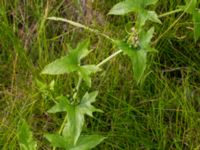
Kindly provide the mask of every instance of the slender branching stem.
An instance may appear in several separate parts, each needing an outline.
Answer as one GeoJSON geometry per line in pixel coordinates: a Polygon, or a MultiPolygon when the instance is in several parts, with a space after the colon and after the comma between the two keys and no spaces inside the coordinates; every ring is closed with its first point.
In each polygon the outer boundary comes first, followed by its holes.
{"type": "Polygon", "coordinates": [[[115,41],[107,35],[103,33],[102,33],[98,30],[90,28],[82,24],[75,22],[71,20],[66,19],[57,17],[48,17],[47,19],[56,21],[60,21],[68,23],[76,27],[81,28],[82,28],[98,35],[100,35],[113,42],[115,41]]]}
{"type": "Polygon", "coordinates": [[[162,14],[158,16],[160,18],[168,16],[179,12],[184,11],[181,9],[178,9],[168,12],[162,14]]]}
{"type": "MultiPolygon", "coordinates": [[[[99,31],[95,29],[93,29],[81,24],[67,19],[55,17],[48,17],[50,18],[46,18],[50,20],[59,21],[66,22],[72,25],[77,27],[82,28],[89,31],[94,33],[98,35],[100,35],[104,37],[112,42],[114,42],[114,40],[105,34],[104,34],[99,31]]],[[[122,52],[122,50],[118,50],[118,51],[114,53],[108,57],[106,58],[98,64],[96,65],[99,67],[103,65],[122,52]]],[[[83,81],[82,77],[79,76],[79,79],[77,85],[75,89],[76,90],[73,96],[73,98],[74,102],[75,102],[82,82],[83,81]]],[[[67,121],[67,116],[68,118],[67,113],[58,132],[60,134],[61,134],[64,128],[67,121]]],[[[53,150],[56,150],[56,147],[53,147],[53,150]]]]}

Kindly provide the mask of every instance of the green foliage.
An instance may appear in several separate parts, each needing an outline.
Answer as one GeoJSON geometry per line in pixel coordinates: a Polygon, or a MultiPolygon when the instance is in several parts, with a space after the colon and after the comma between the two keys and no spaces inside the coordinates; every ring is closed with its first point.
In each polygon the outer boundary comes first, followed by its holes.
{"type": "Polygon", "coordinates": [[[97,66],[93,65],[81,65],[81,60],[89,54],[88,45],[89,47],[89,40],[86,40],[82,42],[78,44],[78,45],[75,50],[70,50],[69,54],[68,55],[56,60],[53,62],[47,65],[42,72],[42,74],[56,75],[68,73],[77,72],[86,82],[89,87],[91,86],[91,80],[90,75],[93,73],[97,72],[99,69],[97,66]]]}
{"type": "Polygon", "coordinates": [[[131,12],[134,12],[137,16],[135,23],[135,27],[131,28],[134,30],[129,39],[130,39],[127,43],[122,41],[116,41],[115,43],[118,47],[119,49],[123,50],[124,53],[129,56],[130,60],[131,59],[134,77],[136,80],[138,84],[139,84],[146,68],[147,56],[147,52],[153,51],[157,51],[150,46],[151,39],[153,36],[154,30],[153,26],[148,32],[145,32],[143,26],[144,26],[146,21],[149,20],[153,22],[160,23],[161,25],[161,22],[158,17],[158,16],[155,11],[150,11],[145,8],[149,5],[155,4],[158,0],[140,0],[142,1],[134,0],[126,0],[122,2],[120,2],[117,4],[110,10],[109,14],[116,15],[124,15],[131,12]]]}
{"type": "Polygon", "coordinates": [[[135,48],[133,45],[126,44],[128,43],[121,41],[116,41],[116,44],[120,50],[121,49],[124,53],[124,54],[128,55],[130,59],[131,59],[134,76],[134,77],[139,85],[139,83],[141,80],[141,79],[144,74],[145,68],[146,68],[147,56],[147,52],[156,51],[155,49],[151,48],[150,43],[153,36],[154,30],[153,26],[149,31],[145,32],[146,31],[142,31],[139,36],[139,41],[138,46],[137,44],[135,48]]]}
{"type": "Polygon", "coordinates": [[[137,16],[138,20],[137,21],[138,26],[142,27],[145,23],[147,19],[148,20],[158,23],[162,23],[161,22],[158,17],[155,11],[149,11],[145,9],[146,6],[154,4],[158,1],[156,0],[139,0],[141,1],[135,0],[126,0],[122,2],[120,2],[113,7],[109,12],[108,14],[117,15],[124,15],[131,12],[135,12],[137,16]]]}
{"type": "Polygon", "coordinates": [[[18,139],[20,147],[21,150],[36,150],[37,148],[37,144],[34,140],[32,134],[32,132],[30,130],[28,125],[25,120],[21,120],[18,126],[17,135],[18,133],[18,139]]]}
{"type": "Polygon", "coordinates": [[[99,109],[98,109],[91,105],[91,103],[95,102],[96,97],[98,93],[96,90],[95,92],[87,93],[85,94],[78,104],[71,104],[67,98],[63,97],[61,97],[59,102],[48,111],[49,113],[66,112],[67,112],[67,122],[64,126],[63,130],[62,135],[54,134],[46,134],[45,136],[53,146],[57,147],[61,147],[67,149],[78,149],[78,147],[82,147],[84,149],[91,148],[95,146],[99,143],[104,139],[104,137],[95,135],[90,136],[86,136],[80,137],[82,129],[84,122],[84,116],[87,115],[93,117],[92,113],[97,111],[98,112],[103,112],[99,109]],[[95,138],[91,141],[90,141],[93,136],[95,138]]]}
{"type": "MultiPolygon", "coordinates": [[[[87,16],[80,15],[76,8],[82,9],[80,4],[75,8],[73,2],[82,0],[68,0],[56,1],[49,1],[29,0],[28,2],[17,0],[10,1],[6,0],[0,0],[0,7],[0,111],[0,150],[16,150],[20,148],[18,131],[23,122],[19,123],[19,115],[23,118],[30,117],[33,122],[31,128],[35,133],[38,142],[38,149],[51,150],[50,143],[57,147],[67,147],[62,132],[68,120],[63,116],[68,113],[65,106],[69,104],[79,105],[82,93],[96,89],[101,92],[98,105],[104,110],[105,114],[95,115],[96,119],[88,119],[84,126],[84,135],[80,135],[75,146],[70,149],[90,149],[102,140],[101,136],[88,134],[93,132],[108,133],[108,137],[103,144],[99,145],[96,149],[121,149],[189,149],[200,150],[200,120],[199,113],[200,103],[199,64],[200,60],[199,49],[199,43],[193,41],[190,36],[193,30],[195,41],[199,40],[199,0],[187,0],[183,9],[174,9],[179,4],[184,4],[184,0],[160,0],[155,6],[144,6],[143,16],[139,16],[137,12],[131,12],[125,17],[105,17],[106,11],[113,6],[115,1],[111,0],[105,0],[93,1],[94,11],[86,6],[87,16]],[[97,66],[107,69],[102,73],[96,76],[92,89],[81,85],[77,88],[79,84],[75,83],[77,76],[91,74],[81,70],[73,72],[66,76],[54,77],[56,86],[48,82],[52,77],[46,76],[38,77],[39,68],[57,55],[66,53],[65,43],[70,42],[74,45],[83,38],[90,38],[95,49],[91,57],[81,59],[80,66],[90,65],[83,62],[96,62],[102,60],[97,66]],[[147,65],[153,71],[143,81],[142,85],[136,86],[129,69],[132,59],[139,63],[144,60],[140,53],[145,52],[149,59],[147,65]],[[141,49],[142,34],[146,34],[152,25],[150,21],[141,28],[136,23],[153,19],[157,22],[154,11],[159,13],[163,26],[156,25],[156,34],[145,50],[141,49]],[[123,50],[118,50],[112,54],[114,49],[109,42],[112,37],[119,40],[121,48],[125,45],[123,52],[128,58],[122,57],[115,59],[123,50]],[[134,59],[130,57],[124,52],[130,48],[138,56],[134,59]],[[46,113],[53,102],[60,107],[53,107],[48,112],[63,112],[55,115],[46,113]],[[156,51],[149,46],[154,46],[159,50],[159,54],[149,56],[149,51],[156,51]],[[130,25],[136,28],[137,34],[128,33],[130,25]],[[63,16],[64,24],[57,22],[61,18],[55,17],[46,17],[52,15],[63,16]],[[46,134],[49,144],[42,136],[44,131],[55,134],[46,134]],[[122,38],[127,33],[127,41],[122,42],[122,38]],[[89,26],[96,27],[100,30],[90,30],[89,26]],[[44,83],[37,81],[35,86],[35,78],[41,79],[44,83]],[[86,26],[82,25],[77,21],[87,22],[86,26]],[[111,62],[107,63],[110,58],[114,58],[111,62]],[[63,119],[65,123],[59,126],[63,119]],[[156,10],[151,10],[151,8],[159,8],[156,10]],[[104,34],[109,33],[110,38],[104,34]],[[96,34],[88,34],[89,31],[96,34]],[[70,23],[74,28],[66,23],[70,23]]],[[[34,139],[29,130],[29,134],[22,134],[25,142],[30,136],[34,139]]],[[[29,149],[31,148],[22,144],[21,149],[29,149]]],[[[143,71],[141,66],[139,71],[133,71],[133,73],[143,71]]],[[[28,133],[25,127],[22,131],[28,133]]],[[[66,148],[52,148],[57,150],[66,148]]]]}
{"type": "Polygon", "coordinates": [[[75,145],[68,146],[70,145],[66,144],[68,143],[65,138],[66,137],[61,136],[57,134],[46,134],[45,137],[50,141],[52,145],[56,147],[63,148],[66,150],[88,150],[93,148],[103,141],[106,138],[99,135],[84,135],[80,136],[80,137],[75,145]]]}
{"type": "Polygon", "coordinates": [[[102,142],[105,138],[105,137],[98,135],[82,135],[84,136],[80,136],[79,140],[77,142],[76,146],[75,146],[69,150],[88,150],[93,148],[102,142]]]}
{"type": "Polygon", "coordinates": [[[196,42],[200,37],[200,9],[197,8],[197,0],[185,0],[186,5],[182,6],[179,6],[181,9],[187,13],[192,15],[192,18],[194,26],[194,38],[196,42]]]}

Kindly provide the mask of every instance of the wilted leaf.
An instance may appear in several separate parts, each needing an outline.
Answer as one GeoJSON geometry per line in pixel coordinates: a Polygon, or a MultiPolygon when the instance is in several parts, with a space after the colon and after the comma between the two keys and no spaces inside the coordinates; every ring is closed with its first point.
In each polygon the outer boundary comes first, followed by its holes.
{"type": "Polygon", "coordinates": [[[25,120],[21,120],[18,126],[17,135],[18,133],[18,139],[20,147],[21,150],[36,150],[37,148],[37,144],[34,140],[32,134],[32,132],[30,130],[28,125],[25,120]]]}
{"type": "Polygon", "coordinates": [[[80,137],[75,147],[69,149],[72,150],[88,150],[93,148],[102,142],[105,138],[105,137],[98,135],[90,135],[86,136],[80,136],[80,137]]]}

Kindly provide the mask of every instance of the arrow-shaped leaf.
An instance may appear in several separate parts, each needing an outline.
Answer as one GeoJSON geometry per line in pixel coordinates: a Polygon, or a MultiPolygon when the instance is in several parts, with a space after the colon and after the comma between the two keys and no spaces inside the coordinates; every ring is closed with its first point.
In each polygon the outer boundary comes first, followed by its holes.
{"type": "Polygon", "coordinates": [[[82,41],[84,42],[79,43],[75,50],[73,50],[70,48],[68,49],[71,49],[68,55],[56,60],[53,62],[47,65],[42,72],[42,74],[56,75],[68,73],[74,72],[76,71],[83,79],[90,88],[91,84],[91,79],[90,75],[93,73],[97,72],[99,69],[100,68],[94,65],[81,65],[81,59],[85,57],[89,54],[88,48],[89,44],[89,40],[82,41]]]}
{"type": "Polygon", "coordinates": [[[80,137],[78,141],[76,146],[72,148],[69,149],[71,150],[88,150],[93,148],[102,142],[105,138],[105,137],[98,135],[90,135],[86,136],[80,136],[80,137]]]}
{"type": "Polygon", "coordinates": [[[50,142],[52,146],[62,148],[67,148],[67,144],[66,139],[62,136],[58,134],[45,134],[44,137],[50,142]]]}
{"type": "Polygon", "coordinates": [[[82,99],[80,104],[78,105],[78,109],[83,113],[81,114],[86,114],[91,117],[93,117],[92,113],[95,112],[103,112],[99,109],[98,109],[91,105],[94,101],[95,102],[96,97],[98,94],[98,93],[96,90],[95,92],[87,93],[84,95],[82,99]]]}
{"type": "Polygon", "coordinates": [[[90,88],[91,86],[91,79],[90,75],[94,73],[95,73],[101,69],[97,66],[95,65],[85,65],[80,67],[79,68],[79,74],[90,88]]]}
{"type": "Polygon", "coordinates": [[[151,49],[150,43],[153,36],[154,30],[154,29],[152,26],[147,32],[143,31],[140,33],[139,38],[139,46],[136,48],[122,41],[117,41],[115,42],[119,49],[121,49],[124,53],[124,54],[128,55],[131,60],[132,64],[133,73],[134,77],[139,85],[139,81],[140,82],[146,68],[147,56],[147,52],[151,51],[155,51],[152,47],[151,49]]]}
{"type": "Polygon", "coordinates": [[[66,112],[68,107],[69,107],[70,104],[68,99],[66,97],[62,96],[58,98],[58,103],[55,104],[52,108],[48,110],[48,113],[53,113],[62,112],[66,112]]]}
{"type": "Polygon", "coordinates": [[[151,40],[153,36],[154,31],[154,27],[150,28],[147,32],[145,31],[141,31],[139,37],[140,42],[139,40],[139,42],[142,49],[146,49],[144,48],[149,47],[151,40]]]}
{"type": "Polygon", "coordinates": [[[89,45],[89,41],[87,40],[84,41],[78,44],[77,48],[75,50],[71,50],[68,55],[56,60],[53,62],[47,65],[42,72],[42,74],[58,75],[59,74],[70,73],[78,70],[80,64],[80,60],[84,57],[89,53],[88,49],[87,49],[89,45]]]}
{"type": "Polygon", "coordinates": [[[96,92],[88,93],[86,93],[83,97],[80,103],[81,104],[75,105],[71,105],[67,106],[67,119],[68,121],[64,128],[63,133],[62,133],[65,138],[68,139],[68,142],[70,146],[75,146],[81,133],[84,122],[84,115],[86,114],[90,116],[92,116],[92,113],[96,111],[100,112],[100,110],[95,108],[95,107],[90,104],[95,101],[96,95],[97,97],[98,92],[94,91],[96,92]]]}
{"type": "Polygon", "coordinates": [[[111,15],[123,15],[127,14],[131,12],[133,12],[137,13],[137,17],[138,21],[137,23],[139,27],[143,26],[145,24],[146,20],[149,20],[158,23],[162,24],[158,17],[155,11],[148,11],[144,8],[149,5],[154,4],[158,1],[156,0],[126,0],[121,2],[120,2],[113,6],[113,7],[109,12],[108,14],[111,15]]]}

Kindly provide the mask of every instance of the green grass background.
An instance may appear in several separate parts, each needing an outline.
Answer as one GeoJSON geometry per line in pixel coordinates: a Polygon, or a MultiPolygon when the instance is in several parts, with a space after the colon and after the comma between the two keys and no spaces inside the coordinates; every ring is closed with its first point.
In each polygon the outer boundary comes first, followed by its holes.
{"type": "MultiPolygon", "coordinates": [[[[95,0],[93,4],[93,9],[99,17],[94,17],[89,21],[80,11],[80,6],[75,3],[71,0],[49,0],[47,6],[47,0],[1,0],[0,3],[0,149],[5,150],[15,150],[19,149],[16,131],[19,119],[25,118],[29,124],[40,149],[45,150],[51,149],[50,144],[42,135],[47,132],[56,132],[63,120],[63,114],[58,114],[54,115],[45,113],[53,104],[50,95],[57,96],[62,94],[70,96],[77,80],[77,77],[73,75],[51,76],[44,76],[40,75],[42,68],[49,63],[59,57],[66,55],[68,51],[67,44],[71,44],[74,48],[78,42],[88,37],[91,41],[91,48],[94,51],[85,60],[85,62],[96,64],[117,50],[108,40],[102,37],[77,28],[65,23],[44,20],[46,16],[56,16],[70,19],[96,29],[114,38],[123,39],[126,34],[125,29],[132,24],[134,20],[134,16],[107,16],[108,11],[119,1],[115,0],[95,0]],[[54,94],[45,88],[39,88],[36,83],[37,79],[45,83],[50,83],[53,79],[56,81],[54,94]]],[[[133,78],[130,60],[125,56],[121,55],[115,58],[103,66],[103,71],[93,76],[93,81],[91,91],[96,90],[100,91],[95,106],[105,111],[102,114],[96,113],[93,119],[87,118],[83,132],[90,133],[100,133],[108,138],[96,148],[98,150],[133,150],[176,149],[181,150],[200,149],[200,44],[197,40],[195,44],[193,37],[193,24],[190,15],[184,15],[179,22],[160,39],[154,46],[160,52],[149,55],[146,73],[148,75],[141,85],[137,86],[133,78]]],[[[178,5],[184,4],[182,0],[161,0],[153,7],[159,15],[169,11],[176,9],[178,5]]],[[[154,41],[165,32],[168,28],[182,13],[179,13],[161,18],[163,25],[154,24],[156,30],[154,41]]],[[[87,91],[87,86],[83,84],[80,90],[82,94],[87,91]]]]}

